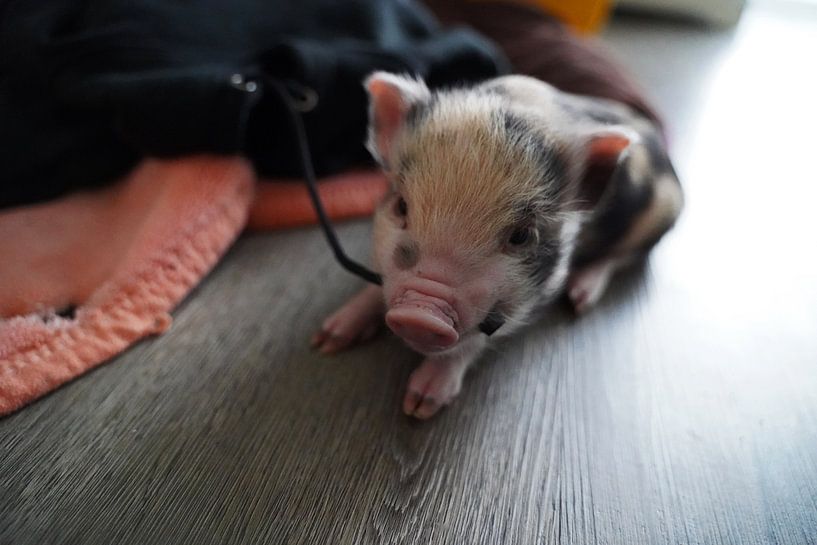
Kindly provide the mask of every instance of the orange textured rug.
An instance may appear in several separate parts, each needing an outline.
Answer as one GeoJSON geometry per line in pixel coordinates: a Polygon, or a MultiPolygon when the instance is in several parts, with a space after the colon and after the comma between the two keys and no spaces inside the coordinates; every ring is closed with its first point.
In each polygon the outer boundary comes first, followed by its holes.
{"type": "MultiPolygon", "coordinates": [[[[280,228],[314,223],[315,217],[304,185],[298,181],[257,182],[249,164],[241,158],[199,156],[172,160],[146,160],[123,180],[104,189],[73,194],[57,201],[0,212],[0,415],[10,413],[116,355],[140,338],[165,331],[171,324],[170,312],[217,262],[248,222],[252,228],[280,228]]],[[[321,181],[319,191],[333,220],[370,214],[386,186],[382,175],[360,170],[321,181]]]]}

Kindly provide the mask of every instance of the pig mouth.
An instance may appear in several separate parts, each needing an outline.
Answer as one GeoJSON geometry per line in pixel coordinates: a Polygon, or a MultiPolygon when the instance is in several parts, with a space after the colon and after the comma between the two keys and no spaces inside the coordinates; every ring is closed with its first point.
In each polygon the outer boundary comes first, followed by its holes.
{"type": "Polygon", "coordinates": [[[459,339],[459,334],[457,330],[458,320],[457,314],[453,307],[445,300],[412,290],[408,290],[393,301],[386,315],[386,322],[390,329],[401,338],[412,348],[422,353],[434,353],[446,350],[453,347],[459,339]]]}
{"type": "Polygon", "coordinates": [[[414,290],[408,290],[393,302],[393,307],[402,307],[406,308],[411,307],[416,308],[428,313],[436,319],[456,329],[457,323],[457,314],[448,302],[438,298],[421,294],[414,290]]]}

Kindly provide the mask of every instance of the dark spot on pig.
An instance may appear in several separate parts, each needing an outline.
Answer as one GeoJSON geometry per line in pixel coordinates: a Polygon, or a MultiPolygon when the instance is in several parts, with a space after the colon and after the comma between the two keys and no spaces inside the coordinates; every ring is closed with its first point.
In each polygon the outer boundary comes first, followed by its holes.
{"type": "Polygon", "coordinates": [[[513,139],[518,140],[524,140],[528,138],[531,131],[528,122],[517,114],[509,111],[504,111],[501,113],[502,117],[502,124],[507,135],[513,139]]]}
{"type": "Polygon", "coordinates": [[[505,323],[506,319],[504,315],[499,310],[499,303],[496,304],[488,314],[478,327],[481,332],[489,336],[493,334],[497,330],[505,323]]]}
{"type": "Polygon", "coordinates": [[[673,175],[674,178],[677,179],[677,175],[667,153],[666,148],[661,138],[658,134],[655,133],[643,136],[643,143],[647,150],[650,161],[653,171],[650,175],[656,175],[668,173],[673,175]]]}
{"type": "Polygon", "coordinates": [[[609,252],[631,227],[633,223],[649,205],[655,188],[652,184],[633,182],[626,164],[615,170],[608,189],[610,197],[607,205],[596,211],[593,221],[586,225],[583,231],[579,246],[572,260],[572,266],[577,267],[586,265],[606,256],[609,252]]]}
{"type": "Polygon", "coordinates": [[[531,280],[537,285],[543,284],[553,273],[559,260],[561,250],[560,239],[556,236],[545,236],[540,239],[539,244],[535,247],[524,261],[524,263],[528,269],[531,280]]]}
{"type": "Polygon", "coordinates": [[[420,124],[421,120],[425,117],[427,110],[424,104],[420,103],[416,103],[411,106],[406,114],[405,123],[406,121],[406,126],[410,129],[414,129],[420,124]]]}
{"type": "Polygon", "coordinates": [[[547,173],[546,182],[554,185],[554,191],[558,194],[563,194],[569,184],[568,171],[568,159],[565,150],[553,148],[550,155],[547,173]]]}
{"type": "Polygon", "coordinates": [[[404,270],[408,269],[416,265],[419,259],[419,248],[415,242],[409,242],[411,243],[400,244],[395,248],[394,257],[394,263],[399,269],[404,270]]]}
{"type": "Polygon", "coordinates": [[[566,179],[566,161],[553,146],[548,144],[545,136],[532,128],[529,121],[513,112],[502,111],[502,124],[510,142],[514,145],[521,147],[537,164],[543,183],[555,183],[557,191],[561,189],[566,179]]]}
{"type": "Polygon", "coordinates": [[[432,97],[426,100],[412,104],[406,114],[405,119],[406,127],[410,130],[415,130],[430,117],[438,101],[436,95],[433,95],[432,97]]]}

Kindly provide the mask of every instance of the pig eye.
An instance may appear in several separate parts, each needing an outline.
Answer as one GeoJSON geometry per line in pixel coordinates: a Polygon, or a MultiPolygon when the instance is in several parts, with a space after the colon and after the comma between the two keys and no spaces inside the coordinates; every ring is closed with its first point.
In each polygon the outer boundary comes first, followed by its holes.
{"type": "Polygon", "coordinates": [[[521,227],[513,230],[508,240],[509,243],[514,246],[521,246],[527,243],[531,238],[532,233],[530,227],[521,227]]]}
{"type": "Polygon", "coordinates": [[[408,207],[406,202],[403,197],[399,197],[396,203],[395,210],[397,215],[401,217],[405,217],[407,215],[408,207]]]}

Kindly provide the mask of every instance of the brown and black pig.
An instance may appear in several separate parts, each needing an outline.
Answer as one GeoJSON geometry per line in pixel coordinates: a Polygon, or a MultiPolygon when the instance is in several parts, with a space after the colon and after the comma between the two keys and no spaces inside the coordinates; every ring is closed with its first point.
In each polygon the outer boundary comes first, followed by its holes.
{"type": "Polygon", "coordinates": [[[584,311],[600,298],[612,273],[623,264],[646,253],[674,223],[682,207],[682,192],[655,124],[624,105],[606,100],[566,94],[540,81],[524,76],[506,76],[469,88],[431,92],[421,80],[378,71],[364,82],[370,97],[369,149],[387,174],[391,188],[375,213],[373,232],[373,265],[383,278],[383,286],[368,286],[324,322],[312,341],[323,353],[335,352],[372,337],[383,322],[410,347],[426,357],[410,377],[403,403],[404,413],[426,419],[451,402],[459,392],[465,372],[493,338],[508,335],[522,326],[535,310],[565,292],[578,313],[584,311]]]}

